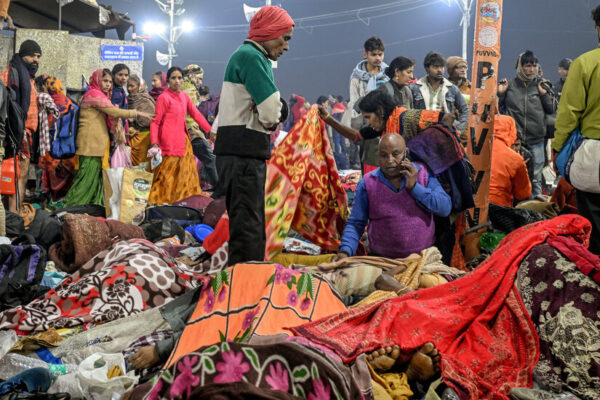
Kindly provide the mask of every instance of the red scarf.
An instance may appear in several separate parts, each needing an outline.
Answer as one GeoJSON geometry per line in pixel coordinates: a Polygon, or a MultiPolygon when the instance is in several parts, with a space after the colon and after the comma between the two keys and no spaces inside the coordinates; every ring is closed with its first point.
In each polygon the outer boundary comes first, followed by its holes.
{"type": "Polygon", "coordinates": [[[532,370],[539,358],[539,342],[535,328],[514,285],[515,277],[522,260],[534,246],[559,236],[570,236],[587,247],[591,230],[590,222],[577,215],[563,215],[553,219],[532,224],[513,232],[503,240],[491,257],[478,268],[461,279],[436,287],[415,291],[402,296],[354,309],[292,329],[297,334],[329,347],[335,351],[347,362],[352,362],[359,354],[398,344],[404,350],[412,350],[432,341],[442,355],[442,376],[447,384],[467,390],[471,399],[508,399],[511,387],[532,387],[532,370]]]}
{"type": "Polygon", "coordinates": [[[89,82],[88,89],[82,98],[80,103],[80,107],[114,107],[110,100],[110,91],[108,95],[102,91],[102,87],[103,69],[97,69],[92,75],[89,82]]]}

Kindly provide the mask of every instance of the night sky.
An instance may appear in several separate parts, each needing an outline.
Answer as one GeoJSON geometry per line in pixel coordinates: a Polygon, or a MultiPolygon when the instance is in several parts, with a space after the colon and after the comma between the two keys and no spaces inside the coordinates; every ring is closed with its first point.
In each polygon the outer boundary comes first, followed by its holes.
{"type": "MultiPolygon", "coordinates": [[[[363,43],[369,37],[376,34],[386,43],[385,61],[390,62],[395,56],[402,55],[416,60],[416,76],[423,76],[422,59],[431,50],[439,51],[445,56],[460,55],[462,43],[461,13],[455,3],[449,7],[445,0],[313,0],[274,0],[273,4],[282,5],[294,19],[389,4],[388,8],[359,14],[360,18],[372,17],[367,25],[359,20],[355,13],[335,17],[304,21],[301,27],[296,27],[289,51],[281,57],[275,73],[276,84],[286,99],[292,93],[299,93],[312,103],[320,94],[348,95],[349,77],[355,65],[361,60],[363,43]]],[[[519,52],[529,49],[536,52],[547,78],[554,82],[559,77],[556,71],[559,60],[565,57],[573,58],[599,45],[590,13],[591,9],[600,2],[585,0],[504,0],[504,8],[501,44],[502,57],[498,76],[511,78],[515,75],[514,64],[519,52]]],[[[185,0],[183,6],[187,12],[178,20],[189,19],[199,28],[182,36],[177,46],[178,56],[173,64],[183,67],[193,62],[205,68],[205,82],[213,93],[219,92],[227,60],[246,36],[247,28],[241,27],[225,28],[228,32],[209,31],[205,28],[245,24],[241,0],[185,0]]],[[[159,20],[166,24],[167,16],[161,12],[153,0],[105,0],[100,2],[112,5],[119,12],[128,13],[136,23],[140,34],[145,21],[159,20]]],[[[155,50],[167,53],[166,43],[154,36],[145,46],[144,78],[149,81],[151,73],[165,68],[155,61],[155,50]]],[[[472,58],[473,22],[470,28],[468,56],[472,58]]],[[[247,5],[254,6],[265,4],[259,0],[246,0],[247,5]]]]}

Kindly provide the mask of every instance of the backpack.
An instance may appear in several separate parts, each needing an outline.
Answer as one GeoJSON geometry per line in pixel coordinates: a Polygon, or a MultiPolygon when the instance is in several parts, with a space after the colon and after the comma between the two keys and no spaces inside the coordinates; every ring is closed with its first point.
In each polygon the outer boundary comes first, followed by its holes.
{"type": "Polygon", "coordinates": [[[48,211],[42,210],[37,210],[34,220],[28,225],[26,232],[34,238],[37,244],[46,249],[48,249],[53,244],[62,240],[62,225],[60,221],[57,217],[51,215],[48,211]]]}
{"type": "Polygon", "coordinates": [[[25,136],[25,126],[26,114],[16,100],[16,93],[12,88],[6,87],[8,92],[7,105],[7,110],[8,116],[6,125],[5,154],[4,158],[6,159],[15,157],[19,152],[25,136]]]}
{"type": "Polygon", "coordinates": [[[5,211],[5,217],[6,237],[13,238],[18,237],[25,233],[24,219],[19,215],[15,213],[9,211],[5,211]]]}
{"type": "Polygon", "coordinates": [[[13,245],[0,245],[0,261],[2,265],[0,272],[0,311],[29,303],[44,291],[39,285],[43,277],[45,269],[47,257],[46,251],[38,245],[32,244],[34,241],[32,237],[25,235],[18,241],[15,241],[13,245]],[[19,244],[20,241],[25,241],[30,243],[19,244]]]}
{"type": "Polygon", "coordinates": [[[79,122],[79,107],[71,103],[68,110],[67,110],[54,125],[54,130],[55,132],[51,147],[51,156],[56,159],[65,159],[73,157],[76,151],[76,139],[79,122]]]}
{"type": "Polygon", "coordinates": [[[197,108],[204,116],[211,125],[212,125],[218,113],[218,107],[220,100],[220,95],[210,95],[209,99],[202,102],[197,108]]]}
{"type": "Polygon", "coordinates": [[[145,223],[140,226],[144,232],[146,239],[154,243],[166,238],[169,238],[177,235],[182,243],[185,239],[185,230],[176,222],[170,218],[166,218],[161,220],[157,220],[145,223]]]}
{"type": "Polygon", "coordinates": [[[203,219],[203,215],[201,211],[191,207],[170,205],[164,205],[160,206],[151,206],[145,209],[144,222],[152,222],[169,218],[184,228],[191,225],[201,224],[203,219]]]}

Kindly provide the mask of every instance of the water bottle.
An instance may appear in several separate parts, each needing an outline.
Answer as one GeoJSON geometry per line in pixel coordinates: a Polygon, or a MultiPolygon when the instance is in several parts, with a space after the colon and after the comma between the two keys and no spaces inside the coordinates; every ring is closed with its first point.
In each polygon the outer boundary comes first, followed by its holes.
{"type": "Polygon", "coordinates": [[[0,360],[0,380],[6,380],[26,370],[37,367],[48,368],[54,376],[62,375],[77,371],[77,365],[73,364],[49,364],[39,359],[30,357],[15,353],[9,353],[0,360]]]}

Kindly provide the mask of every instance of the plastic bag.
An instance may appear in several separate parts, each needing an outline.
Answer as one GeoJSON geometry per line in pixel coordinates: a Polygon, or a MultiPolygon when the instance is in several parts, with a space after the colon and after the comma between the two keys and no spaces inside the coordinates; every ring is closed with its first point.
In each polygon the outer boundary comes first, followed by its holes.
{"type": "Polygon", "coordinates": [[[8,330],[6,331],[0,331],[0,359],[6,355],[7,353],[13,346],[17,341],[17,336],[14,330],[8,330]]]}
{"type": "Polygon", "coordinates": [[[123,172],[119,220],[124,223],[131,224],[135,216],[144,211],[147,206],[153,180],[153,174],[139,168],[126,168],[123,172]]]}
{"type": "Polygon", "coordinates": [[[130,152],[130,148],[123,144],[118,145],[113,154],[111,160],[111,168],[132,168],[133,166],[131,161],[130,152]]]}
{"type": "Polygon", "coordinates": [[[124,168],[112,168],[103,170],[103,187],[106,212],[106,217],[109,219],[119,219],[121,206],[121,199],[123,176],[124,168]]]}
{"type": "Polygon", "coordinates": [[[80,388],[86,399],[118,399],[135,385],[137,384],[138,380],[133,371],[126,375],[117,376],[109,378],[109,371],[115,367],[119,367],[123,373],[126,371],[125,361],[122,354],[112,354],[94,353],[79,364],[77,375],[79,382],[80,388]]]}

